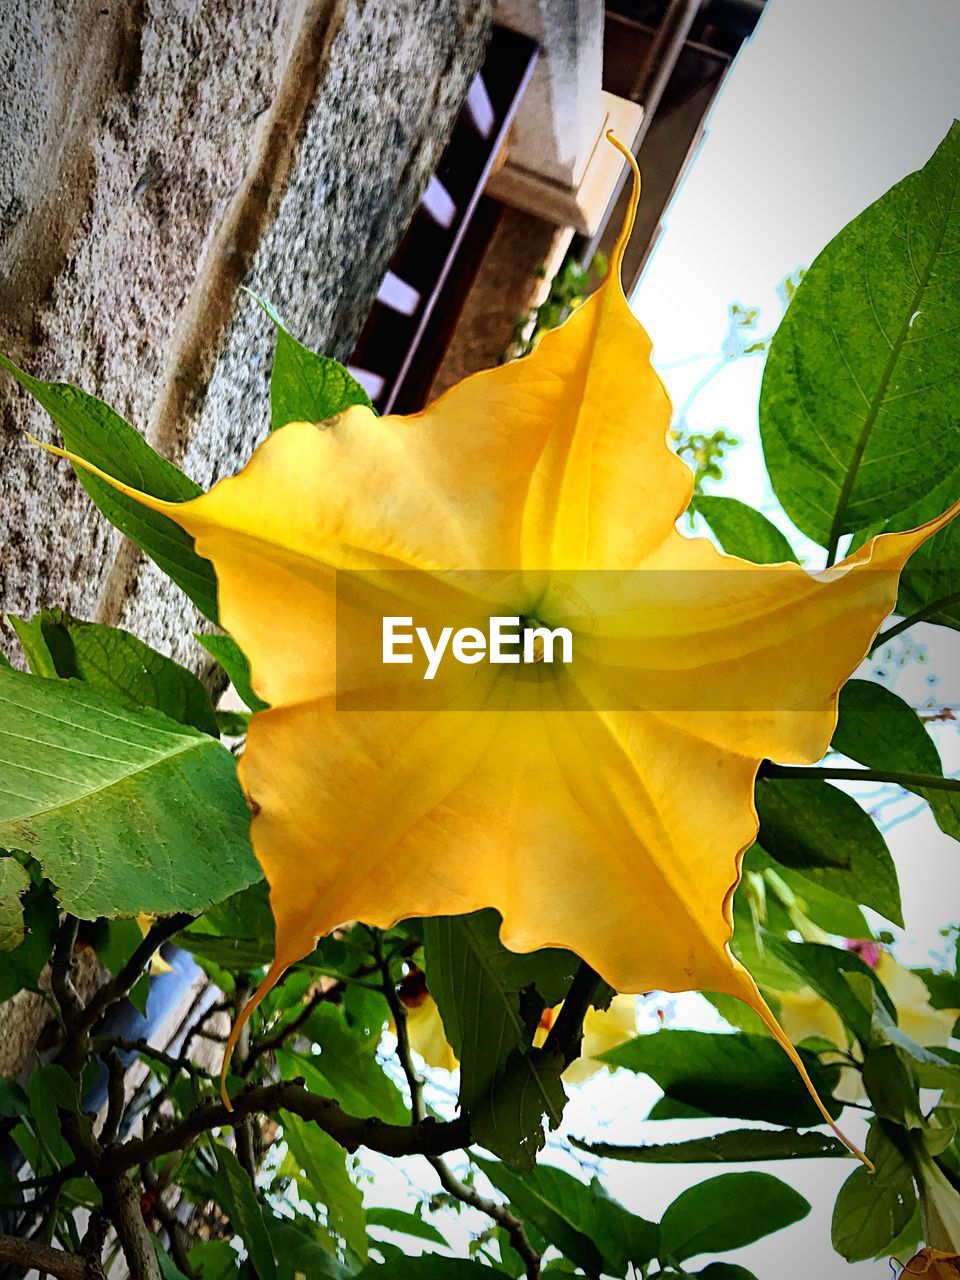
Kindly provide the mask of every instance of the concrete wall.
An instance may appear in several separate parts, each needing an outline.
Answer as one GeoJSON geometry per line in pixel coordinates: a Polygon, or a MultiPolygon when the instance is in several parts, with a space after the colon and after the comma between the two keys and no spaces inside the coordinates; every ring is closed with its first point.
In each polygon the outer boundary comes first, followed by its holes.
{"type": "MultiPolygon", "coordinates": [[[[267,429],[271,326],[238,287],[244,282],[273,300],[293,332],[310,345],[341,358],[349,352],[383,272],[443,146],[483,51],[493,0],[7,0],[0,22],[0,348],[35,375],[72,381],[109,402],[203,485],[238,468],[267,429]]],[[[68,470],[23,443],[23,428],[50,435],[49,422],[4,377],[0,387],[0,607],[24,613],[55,603],[87,617],[124,625],[172,655],[199,665],[202,655],[181,637],[197,624],[189,603],[98,517],[68,470]]]]}

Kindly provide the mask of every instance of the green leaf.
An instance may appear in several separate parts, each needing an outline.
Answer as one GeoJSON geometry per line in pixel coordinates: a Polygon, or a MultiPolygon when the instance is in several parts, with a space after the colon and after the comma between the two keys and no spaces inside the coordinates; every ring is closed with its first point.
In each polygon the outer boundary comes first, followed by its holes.
{"type": "Polygon", "coordinates": [[[279,1264],[281,1280],[345,1280],[355,1274],[329,1252],[320,1241],[310,1234],[309,1224],[302,1218],[294,1221],[272,1218],[268,1223],[271,1241],[279,1264]]]}
{"type": "Polygon", "coordinates": [[[24,940],[25,933],[22,897],[31,886],[30,875],[17,859],[0,850],[0,951],[10,952],[19,947],[24,940]]]}
{"type": "MultiPolygon", "coordinates": [[[[937,747],[916,712],[892,691],[878,684],[862,680],[851,680],[842,689],[839,701],[839,718],[832,745],[835,750],[869,768],[943,777],[943,768],[937,747]]],[[[940,789],[910,787],[927,801],[940,828],[955,839],[960,839],[960,794],[940,789]]]]}
{"type": "Polygon", "coordinates": [[[499,1163],[475,1158],[475,1163],[508,1199],[515,1210],[561,1252],[590,1276],[595,1277],[606,1271],[623,1277],[629,1261],[642,1266],[658,1254],[659,1240],[656,1226],[630,1213],[609,1197],[595,1178],[588,1186],[566,1171],[542,1164],[529,1172],[518,1173],[499,1163]]]}
{"type": "Polygon", "coordinates": [[[259,1280],[279,1280],[277,1261],[268,1227],[270,1215],[262,1206],[249,1178],[232,1151],[221,1144],[217,1144],[215,1150],[219,1173],[214,1182],[214,1194],[220,1207],[228,1217],[235,1232],[242,1239],[259,1280]]]}
{"type": "Polygon", "coordinates": [[[339,1012],[327,1004],[321,1004],[304,1028],[303,1034],[320,1043],[320,1054],[305,1054],[286,1048],[277,1050],[276,1059],[283,1079],[303,1077],[309,1090],[322,1096],[333,1098],[354,1115],[373,1116],[397,1124],[409,1122],[409,1114],[399,1090],[392,1080],[385,1075],[372,1049],[351,1034],[339,1012]]]}
{"type": "MultiPolygon", "coordinates": [[[[602,1055],[601,1061],[651,1076],[671,1101],[695,1108],[706,1115],[762,1121],[793,1127],[807,1127],[821,1123],[819,1114],[796,1071],[771,1037],[741,1033],[723,1034],[664,1029],[632,1040],[602,1055]]],[[[813,1056],[800,1051],[820,1096],[829,1101],[836,1075],[832,1068],[823,1068],[813,1056]]]]}
{"type": "Polygon", "coordinates": [[[418,1214],[391,1207],[371,1207],[366,1210],[368,1227],[385,1229],[395,1233],[406,1235],[448,1248],[446,1239],[432,1223],[426,1221],[418,1214]]]}
{"type": "Polygon", "coordinates": [[[901,527],[898,518],[933,488],[960,469],[960,351],[955,338],[960,319],[960,261],[955,248],[960,229],[960,124],[954,124],[927,166],[903,180],[844,228],[818,257],[803,280],[773,340],[765,370],[760,405],[762,442],[773,487],[787,514],[802,531],[822,545],[834,548],[841,536],[886,519],[901,527]]]}
{"type": "MultiPolygon", "coordinates": [[[[910,558],[901,574],[896,612],[906,619],[922,612],[925,621],[960,629],[960,525],[955,521],[925,542],[910,558]]],[[[955,480],[950,476],[897,522],[905,525],[918,526],[937,516],[948,507],[955,496],[955,480]]]]}
{"type": "Polygon", "coordinates": [[[239,1257],[229,1243],[224,1241],[203,1241],[192,1247],[187,1257],[197,1274],[198,1280],[236,1280],[239,1257]]]}
{"type": "Polygon", "coordinates": [[[356,403],[372,408],[369,396],[346,368],[333,359],[316,354],[294,339],[284,327],[277,312],[271,304],[251,291],[251,295],[276,325],[277,336],[270,390],[272,431],[293,421],[323,422],[356,403]]]}
{"type": "Polygon", "coordinates": [[[899,886],[895,866],[882,835],[869,816],[852,797],[818,778],[761,779],[756,786],[756,804],[760,819],[759,844],[775,860],[805,875],[815,883],[872,908],[896,924],[903,925],[899,886]]]}
{"type": "Polygon", "coordinates": [[[208,736],[153,711],[128,710],[85,684],[40,679],[12,671],[0,671],[0,704],[4,726],[0,735],[0,845],[30,852],[57,887],[63,908],[82,918],[200,910],[261,877],[249,843],[249,817],[230,752],[208,736]]]}
{"type": "Polygon", "coordinates": [[[760,1129],[743,1129],[729,1131],[710,1136],[662,1144],[624,1145],[609,1143],[588,1143],[572,1138],[573,1145],[598,1157],[641,1163],[674,1164],[695,1163],[752,1162],[770,1160],[835,1157],[848,1158],[850,1153],[838,1139],[813,1132],[798,1132],[794,1129],[775,1131],[760,1129]]]}
{"type": "Polygon", "coordinates": [[[475,1140],[502,1158],[529,1168],[543,1143],[542,1122],[545,1113],[552,1128],[559,1123],[565,1099],[560,1081],[562,1062],[529,1050],[544,1007],[562,1001],[577,965],[576,958],[566,951],[546,950],[524,955],[511,952],[500,943],[498,913],[487,910],[459,916],[423,920],[424,964],[429,988],[437,1003],[448,1040],[461,1064],[460,1104],[471,1113],[475,1140]]]}
{"type": "Polygon", "coordinates": [[[0,951],[0,1004],[22,990],[39,991],[39,977],[51,955],[59,918],[57,907],[49,884],[42,882],[29,889],[22,899],[25,936],[22,942],[11,951],[0,951]]]}
{"type": "Polygon", "coordinates": [[[714,495],[698,495],[691,505],[691,510],[702,516],[711,529],[724,552],[753,563],[766,564],[789,562],[798,563],[797,557],[785,535],[759,511],[734,498],[714,495]]]}
{"type": "Polygon", "coordinates": [[[33,673],[44,677],[79,679],[127,706],[156,709],[175,720],[218,738],[219,734],[215,711],[206,689],[192,673],[124,630],[74,619],[59,609],[43,610],[28,621],[16,615],[6,615],[20,641],[33,673]]]}
{"type": "Polygon", "coordinates": [[[163,1280],[187,1280],[186,1276],[176,1266],[156,1235],[151,1237],[162,1279],[163,1280]]]}
{"type": "Polygon", "coordinates": [[[835,1205],[831,1231],[832,1243],[837,1252],[849,1262],[885,1256],[891,1243],[906,1228],[914,1214],[915,1204],[912,1182],[906,1179],[901,1183],[881,1184],[862,1166],[854,1171],[841,1188],[835,1205]]]}
{"type": "Polygon", "coordinates": [[[223,668],[244,704],[254,712],[266,709],[269,705],[256,695],[250,684],[250,673],[248,659],[237,643],[229,635],[197,633],[195,637],[223,668]]]}
{"type": "Polygon", "coordinates": [[[42,1151],[56,1169],[72,1163],[73,1153],[63,1134],[61,1118],[59,1112],[61,1108],[76,1114],[79,1109],[76,1083],[61,1066],[52,1063],[41,1066],[34,1071],[25,1087],[30,1106],[30,1124],[37,1137],[42,1151]]]}
{"type": "Polygon", "coordinates": [[[275,924],[269,901],[269,891],[265,879],[260,879],[209,909],[178,936],[178,944],[198,959],[208,961],[231,971],[257,968],[270,963],[274,956],[275,924]]]}
{"type": "MultiPolygon", "coordinates": [[[[203,490],[171,463],[157,454],[135,428],[104,403],[73,386],[34,379],[0,354],[0,364],[48,412],[60,430],[66,449],[130,486],[163,500],[179,502],[197,497],[203,490]]],[[[82,468],[73,467],[79,481],[99,510],[114,526],[131,539],[183,590],[205,617],[217,621],[217,582],[211,563],[197,555],[192,538],[170,519],[150,511],[82,468]]]]}
{"type": "Polygon", "coordinates": [[[859,976],[869,981],[888,1011],[893,1015],[893,1005],[873,970],[854,953],[827,945],[811,943],[796,943],[767,935],[764,944],[809,986],[838,1012],[842,1021],[864,1048],[870,1044],[872,1033],[872,1002],[865,1003],[846,979],[846,975],[859,976]]]}
{"type": "Polygon", "coordinates": [[[771,1175],[759,1172],[723,1174],[686,1190],[666,1210],[661,1221],[661,1255],[682,1261],[703,1253],[723,1252],[742,1247],[805,1218],[810,1208],[808,1202],[795,1190],[771,1175]]]}
{"type": "Polygon", "coordinates": [[[326,1206],[328,1226],[341,1237],[359,1258],[366,1260],[367,1254],[366,1221],[361,1194],[346,1168],[346,1151],[321,1129],[283,1110],[280,1114],[284,1139],[302,1174],[298,1179],[301,1196],[312,1203],[326,1206]]]}
{"type": "MultiPolygon", "coordinates": [[[[848,939],[870,939],[873,935],[861,908],[852,900],[815,883],[806,876],[782,866],[777,865],[774,873],[779,881],[787,887],[793,896],[794,903],[808,919],[829,933],[848,939]]],[[[767,884],[769,890],[770,884],[768,873],[767,884]]]]}

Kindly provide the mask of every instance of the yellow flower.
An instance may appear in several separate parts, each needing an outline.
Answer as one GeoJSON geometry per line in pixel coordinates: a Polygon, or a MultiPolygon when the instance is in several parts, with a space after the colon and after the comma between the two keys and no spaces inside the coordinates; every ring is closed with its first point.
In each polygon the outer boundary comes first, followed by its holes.
{"type": "Polygon", "coordinates": [[[901,1273],[901,1280],[905,1280],[909,1277],[926,1277],[926,1280],[960,1280],[960,1254],[951,1253],[935,1249],[924,1249],[907,1263],[901,1273]]]}
{"type": "Polygon", "coordinates": [[[619,270],[639,199],[638,180],[606,282],[527,358],[468,378],[416,416],[380,418],[356,405],[329,424],[289,423],[267,438],[241,473],[191,501],[172,504],[109,482],[186,529],[218,574],[220,618],[250,659],[253,687],[271,708],[254,716],[239,771],[254,814],[251,839],[271,886],[277,953],[257,1000],[324,934],[348,919],[388,927],[400,919],[498,908],[505,944],[519,952],[554,945],[574,950],[620,992],[700,989],[737,996],[759,1012],[802,1074],[803,1066],[750,977],[729,952],[732,898],[742,856],[758,831],[752,791],[762,759],[809,765],[825,754],[835,725],[838,689],[859,664],[896,599],[898,574],[909,555],[960,508],[915,531],[877,536],[841,565],[813,576],[797,565],[758,566],[721,554],[709,541],[681,536],[675,525],[692,498],[692,473],[667,445],[671,406],[650,361],[651,344],[624,297],[619,270]],[[545,663],[459,668],[433,703],[405,703],[414,691],[367,658],[371,598],[380,593],[398,615],[418,610],[431,625],[463,620],[482,628],[495,612],[571,629],[577,659],[569,668],[545,663]]]}
{"type": "MultiPolygon", "coordinates": [[[[946,1046],[960,1014],[960,1009],[933,1009],[928,989],[920,976],[901,964],[887,951],[880,951],[872,965],[896,1008],[898,1027],[921,1047],[933,1048],[946,1046]]],[[[824,1038],[844,1050],[848,1048],[850,1039],[839,1016],[832,1006],[808,986],[795,991],[776,992],[779,1008],[779,1023],[794,1044],[815,1038],[824,1038]]],[[[835,1096],[842,1101],[853,1103],[865,1099],[861,1074],[853,1067],[847,1067],[842,1072],[835,1096]]],[[[824,1061],[842,1061],[825,1053],[824,1061]]]]}

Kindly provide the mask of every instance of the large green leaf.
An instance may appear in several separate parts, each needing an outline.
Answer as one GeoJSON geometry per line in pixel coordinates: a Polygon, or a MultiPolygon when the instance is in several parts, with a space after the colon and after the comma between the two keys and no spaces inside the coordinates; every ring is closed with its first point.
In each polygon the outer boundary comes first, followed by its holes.
{"type": "MultiPolygon", "coordinates": [[[[910,706],[890,690],[876,683],[852,679],[842,689],[839,702],[839,718],[832,744],[835,750],[872,769],[929,775],[943,777],[942,763],[937,748],[920,718],[910,706]]],[[[960,794],[946,790],[913,786],[909,788],[927,801],[941,830],[960,840],[960,794]]]]}
{"type": "Polygon", "coordinates": [[[609,1197],[596,1178],[588,1185],[565,1171],[543,1164],[528,1172],[519,1173],[499,1163],[477,1159],[478,1165],[498,1190],[508,1197],[513,1208],[547,1240],[591,1277],[605,1273],[623,1276],[629,1264],[643,1266],[658,1254],[659,1234],[655,1225],[629,1212],[609,1197]]]}
{"type": "Polygon", "coordinates": [[[588,1143],[573,1139],[574,1145],[598,1157],[616,1159],[630,1162],[666,1164],[746,1162],[803,1158],[850,1157],[849,1151],[838,1139],[813,1132],[801,1132],[791,1129],[775,1131],[762,1129],[740,1129],[683,1141],[637,1145],[622,1145],[611,1143],[588,1143]]]}
{"type": "Polygon", "coordinates": [[[218,1143],[215,1149],[219,1172],[213,1184],[218,1205],[226,1213],[235,1232],[242,1239],[259,1280],[279,1280],[277,1261],[268,1225],[272,1215],[262,1206],[250,1180],[232,1151],[218,1143]]]}
{"type": "Polygon", "coordinates": [[[324,1131],[285,1111],[280,1113],[284,1139],[296,1164],[301,1197],[312,1203],[326,1207],[328,1226],[342,1238],[358,1257],[365,1260],[367,1256],[366,1220],[360,1190],[353,1181],[346,1166],[346,1151],[324,1131]]]}
{"type": "MultiPolygon", "coordinates": [[[[0,364],[47,410],[60,430],[66,448],[126,484],[166,501],[187,501],[202,493],[199,486],[152,449],[140,433],[102,401],[68,384],[47,382],[31,377],[0,354],[0,364]]],[[[168,518],[150,511],[79,466],[74,469],[81,484],[104,516],[143,550],[182,589],[203,615],[215,622],[217,618],[216,576],[210,563],[196,554],[193,539],[168,518]]]]}
{"type": "Polygon", "coordinates": [[[767,564],[786,562],[797,562],[797,557],[785,535],[760,512],[737,499],[716,495],[698,495],[692,504],[692,510],[703,517],[726,553],[754,563],[767,564]]]}
{"type": "Polygon", "coordinates": [[[896,868],[883,837],[870,817],[851,796],[817,778],[761,779],[756,786],[756,802],[760,823],[758,842],[769,855],[786,866],[800,872],[815,883],[876,910],[897,925],[903,924],[896,868]]]}
{"type": "MultiPolygon", "coordinates": [[[[664,1029],[654,1034],[641,1036],[601,1055],[604,1062],[650,1076],[671,1100],[709,1115],[763,1121],[794,1127],[808,1127],[820,1123],[819,1113],[792,1065],[771,1037],[741,1033],[723,1034],[664,1029]]],[[[829,1107],[835,1073],[800,1051],[817,1089],[829,1107]]]]}
{"type": "Polygon", "coordinates": [[[447,1241],[437,1228],[431,1223],[423,1219],[419,1214],[391,1207],[374,1207],[367,1208],[367,1218],[368,1226],[381,1228],[396,1233],[410,1236],[447,1248],[447,1241]]]}
{"type": "Polygon", "coordinates": [[[461,1064],[460,1103],[471,1114],[475,1139],[503,1159],[531,1167],[536,1152],[543,1145],[542,1122],[545,1114],[552,1128],[559,1122],[565,1099],[559,1079],[563,1065],[561,1061],[529,1049],[544,1006],[557,1004],[563,998],[576,967],[577,959],[565,951],[547,950],[521,956],[506,949],[499,939],[499,915],[490,910],[459,916],[423,920],[424,962],[429,987],[438,1005],[448,1040],[461,1064]]]}
{"type": "Polygon", "coordinates": [[[907,1226],[915,1212],[916,1198],[910,1169],[903,1157],[887,1136],[881,1121],[873,1120],[865,1149],[876,1167],[873,1175],[862,1167],[854,1171],[841,1188],[834,1209],[831,1234],[834,1248],[849,1262],[885,1256],[894,1241],[907,1226]]]}
{"type": "MultiPolygon", "coordinates": [[[[281,1280],[348,1280],[356,1271],[344,1265],[311,1233],[312,1224],[302,1217],[292,1221],[272,1217],[267,1222],[271,1243],[277,1258],[281,1280]]],[[[235,1267],[230,1274],[231,1280],[236,1274],[235,1267]]],[[[206,1280],[204,1275],[199,1280],[206,1280]]]]}
{"type": "Polygon", "coordinates": [[[824,249],[805,276],[773,340],[765,371],[760,405],[762,442],[774,490],[788,514],[803,532],[834,550],[840,537],[879,521],[894,521],[934,487],[960,470],[960,344],[956,341],[960,317],[960,124],[955,123],[930,161],[858,216],[824,249]]]}
{"type": "Polygon", "coordinates": [[[127,706],[153,708],[176,720],[218,737],[217,719],[210,695],[194,674],[124,630],[79,620],[58,609],[46,609],[28,621],[16,615],[6,615],[20,641],[33,674],[49,678],[72,678],[81,680],[127,706]]]}
{"type": "Polygon", "coordinates": [[[809,1203],[795,1190],[771,1175],[759,1172],[723,1174],[686,1190],[666,1210],[660,1223],[662,1256],[681,1261],[705,1253],[723,1252],[742,1247],[804,1218],[810,1210],[809,1203]]]}
{"type": "Polygon", "coordinates": [[[0,845],[32,853],[55,886],[63,908],[83,918],[201,910],[261,877],[249,843],[249,816],[230,753],[210,737],[151,710],[132,711],[83,683],[42,679],[0,669],[0,845]]]}
{"type": "Polygon", "coordinates": [[[269,302],[251,293],[276,326],[276,344],[270,389],[272,431],[293,421],[322,422],[356,404],[372,407],[368,394],[343,365],[308,349],[289,334],[275,309],[269,302]]]}

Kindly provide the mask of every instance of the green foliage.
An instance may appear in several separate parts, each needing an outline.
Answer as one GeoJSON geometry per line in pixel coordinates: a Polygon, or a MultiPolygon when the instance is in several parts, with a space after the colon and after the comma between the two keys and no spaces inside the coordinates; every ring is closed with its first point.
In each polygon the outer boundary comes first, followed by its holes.
{"type": "Polygon", "coordinates": [[[559,1122],[566,1099],[559,1077],[563,1062],[529,1050],[544,1008],[562,1000],[576,966],[576,958],[564,951],[543,951],[521,956],[507,950],[499,940],[499,916],[492,909],[463,916],[423,920],[424,964],[432,994],[437,1001],[447,1038],[461,1064],[460,1103],[472,1113],[477,1140],[500,1157],[530,1167],[543,1141],[543,1115],[554,1128],[559,1122]]]}
{"type": "Polygon", "coordinates": [[[294,421],[324,422],[354,404],[373,408],[368,394],[341,363],[307,349],[288,333],[273,305],[254,294],[250,294],[276,325],[276,343],[270,388],[272,430],[294,421]]]}
{"type": "Polygon", "coordinates": [[[631,1214],[608,1196],[596,1178],[588,1185],[563,1170],[542,1164],[534,1170],[521,1174],[494,1162],[478,1159],[476,1163],[494,1185],[508,1197],[513,1208],[541,1234],[589,1276],[599,1276],[602,1272],[623,1277],[630,1262],[641,1267],[659,1254],[659,1234],[655,1225],[631,1214]]]}
{"type": "Polygon", "coordinates": [[[132,711],[85,684],[38,679],[10,670],[0,672],[0,699],[8,748],[0,765],[0,845],[32,854],[56,886],[62,907],[82,917],[201,910],[256,879],[259,873],[249,845],[247,812],[230,754],[207,735],[151,710],[132,711]]]}
{"type": "Polygon", "coordinates": [[[266,709],[268,705],[254,693],[250,683],[249,663],[245,655],[233,639],[228,635],[197,634],[196,638],[200,643],[223,668],[238,694],[248,708],[254,712],[266,709]]]}
{"type": "MultiPolygon", "coordinates": [[[[650,1076],[663,1091],[667,1099],[706,1115],[765,1121],[776,1124],[801,1127],[819,1123],[818,1114],[797,1073],[771,1038],[747,1034],[720,1035],[696,1031],[662,1030],[652,1035],[641,1036],[605,1053],[602,1061],[650,1076]]],[[[829,1100],[835,1074],[805,1054],[806,1064],[822,1097],[829,1100]]]]}
{"type": "MultiPolygon", "coordinates": [[[[840,694],[839,718],[832,745],[835,750],[872,769],[943,777],[943,767],[935,744],[915,711],[888,689],[878,684],[861,680],[849,680],[840,694]]],[[[960,793],[908,784],[911,790],[926,799],[940,828],[956,839],[960,838],[960,793]]]]}
{"type": "Polygon", "coordinates": [[[954,249],[960,225],[960,124],[955,123],[928,165],[903,180],[844,228],[820,254],[801,284],[774,339],[765,370],[760,407],[763,447],[774,490],[788,515],[804,533],[835,553],[840,537],[881,521],[902,528],[901,518],[932,489],[952,476],[954,495],[960,462],[960,376],[955,331],[960,319],[960,262],[954,249]]]}
{"type": "Polygon", "coordinates": [[[687,1190],[668,1207],[661,1221],[661,1254],[680,1261],[708,1252],[722,1252],[742,1247],[802,1219],[809,1211],[810,1205],[801,1195],[772,1175],[756,1172],[723,1174],[687,1190]]]}
{"type": "Polygon", "coordinates": [[[219,736],[215,712],[209,693],[193,674],[126,631],[73,618],[59,610],[43,610],[29,621],[14,615],[6,615],[19,639],[32,673],[43,677],[80,680],[126,706],[159,710],[174,720],[215,737],[219,736]]]}
{"type": "MultiPolygon", "coordinates": [[[[106,404],[71,385],[39,381],[22,371],[0,354],[0,363],[47,411],[61,432],[66,449],[80,456],[127,485],[166,501],[186,501],[199,495],[202,490],[171,463],[156,453],[135,429],[106,404]]],[[[196,555],[193,541],[178,525],[120,493],[84,468],[74,467],[78,480],[107,519],[146,553],[182,589],[205,617],[217,621],[216,579],[210,562],[196,555]]]]}
{"type": "Polygon", "coordinates": [[[789,1159],[823,1158],[827,1157],[850,1158],[850,1153],[838,1139],[811,1132],[742,1129],[725,1131],[719,1134],[668,1143],[650,1143],[642,1145],[621,1145],[609,1143],[585,1143],[574,1139],[574,1145],[596,1156],[638,1163],[662,1164],[748,1162],[789,1159]]]}
{"type": "Polygon", "coordinates": [[[31,886],[30,874],[13,855],[0,852],[0,951],[9,952],[17,948],[24,941],[24,925],[22,897],[31,886]]]}
{"type": "Polygon", "coordinates": [[[699,495],[691,508],[705,520],[726,553],[757,564],[797,562],[797,558],[784,534],[761,513],[734,498],[716,495],[699,495]]]}
{"type": "Polygon", "coordinates": [[[802,873],[814,883],[869,906],[897,924],[903,924],[898,881],[894,864],[883,837],[868,814],[848,795],[818,778],[787,779],[764,779],[757,785],[756,800],[760,823],[759,842],[763,849],[779,862],[802,873]]]}

